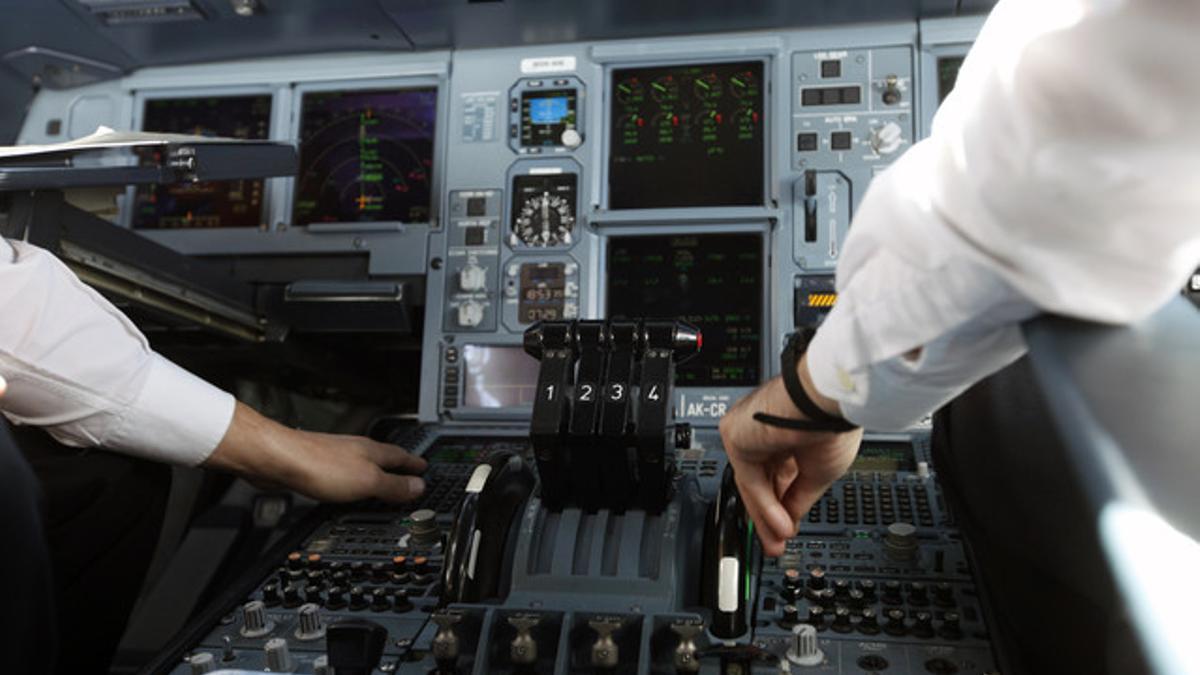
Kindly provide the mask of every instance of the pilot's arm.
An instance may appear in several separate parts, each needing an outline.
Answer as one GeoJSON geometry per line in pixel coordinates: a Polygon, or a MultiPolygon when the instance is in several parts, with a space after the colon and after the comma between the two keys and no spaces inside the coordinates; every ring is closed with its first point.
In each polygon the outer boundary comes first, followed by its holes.
{"type": "Polygon", "coordinates": [[[421,478],[391,474],[385,468],[418,474],[426,463],[397,447],[358,437],[312,433],[287,428],[267,419],[219,389],[194,376],[153,351],[142,334],[120,311],[83,283],[54,256],[28,243],[0,240],[0,384],[7,380],[7,390],[0,400],[0,410],[11,422],[42,427],[61,443],[77,447],[98,447],[159,461],[232,471],[250,478],[282,484],[318,499],[340,501],[374,497],[401,502],[418,496],[425,487],[421,478]]]}
{"type": "MultiPolygon", "coordinates": [[[[1129,323],[1153,313],[1175,294],[1200,261],[1200,127],[1193,121],[1200,99],[1193,68],[1200,56],[1200,4],[1162,0],[1045,3],[1032,0],[1000,0],[963,65],[956,86],[937,114],[932,133],[874,180],[856,214],[837,273],[839,301],[817,333],[798,371],[808,394],[823,408],[871,430],[904,429],[1025,352],[1018,322],[1044,311],[1109,323],[1129,323]]],[[[769,553],[778,554],[800,518],[852,461],[862,432],[809,434],[766,426],[750,419],[759,410],[785,417],[802,418],[777,378],[736,405],[720,426],[747,505],[769,553]]]]}

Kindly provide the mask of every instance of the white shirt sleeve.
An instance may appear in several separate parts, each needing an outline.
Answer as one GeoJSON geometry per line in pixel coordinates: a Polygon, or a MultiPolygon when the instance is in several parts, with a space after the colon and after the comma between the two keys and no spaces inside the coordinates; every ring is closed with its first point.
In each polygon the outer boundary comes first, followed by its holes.
{"type": "Polygon", "coordinates": [[[146,458],[196,466],[207,458],[221,441],[232,419],[235,403],[233,397],[182,369],[151,350],[145,338],[123,314],[81,281],[52,254],[24,242],[6,242],[0,249],[0,373],[8,382],[7,394],[0,399],[0,410],[12,423],[42,426],[61,443],[79,447],[96,446],[146,458]]]}
{"type": "Polygon", "coordinates": [[[838,269],[839,301],[813,340],[807,360],[817,389],[840,402],[847,418],[876,430],[907,427],[987,375],[1019,357],[1025,348],[1016,323],[1044,311],[1109,323],[1129,323],[1152,313],[1175,295],[1200,262],[1200,128],[1194,119],[1200,100],[1193,67],[1200,61],[1200,3],[1165,0],[1068,1],[1000,0],[963,65],[956,87],[936,115],[933,132],[874,180],[855,216],[838,269]]]}

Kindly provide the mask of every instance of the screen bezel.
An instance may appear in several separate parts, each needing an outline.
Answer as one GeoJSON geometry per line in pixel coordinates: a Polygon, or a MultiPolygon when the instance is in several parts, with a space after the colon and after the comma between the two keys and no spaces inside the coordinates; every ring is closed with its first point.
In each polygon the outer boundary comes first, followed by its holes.
{"type": "Polygon", "coordinates": [[[600,164],[599,204],[604,212],[626,214],[654,214],[660,218],[662,214],[687,211],[706,212],[724,210],[765,209],[770,205],[771,186],[774,179],[772,170],[773,140],[775,121],[774,91],[772,57],[759,54],[715,55],[707,58],[702,54],[690,57],[652,60],[616,61],[605,63],[603,72],[602,113],[603,152],[600,164]],[[763,155],[763,180],[758,204],[738,205],[685,206],[636,208],[612,208],[610,196],[610,173],[614,138],[611,132],[613,121],[613,81],[617,70],[644,68],[659,68],[744,63],[761,63],[764,123],[762,131],[763,155]]]}
{"type": "Polygon", "coordinates": [[[303,97],[309,93],[380,91],[403,89],[432,88],[435,92],[435,127],[432,141],[433,155],[433,165],[430,172],[430,219],[426,222],[401,221],[397,220],[326,222],[295,225],[293,217],[296,194],[296,177],[286,177],[286,197],[282,203],[281,221],[286,222],[288,226],[313,231],[331,230],[338,231],[397,230],[409,225],[432,225],[439,222],[442,200],[441,193],[445,154],[443,139],[445,132],[445,87],[441,78],[426,76],[306,83],[295,86],[292,100],[289,131],[289,138],[299,151],[299,135],[302,121],[303,97]]]}

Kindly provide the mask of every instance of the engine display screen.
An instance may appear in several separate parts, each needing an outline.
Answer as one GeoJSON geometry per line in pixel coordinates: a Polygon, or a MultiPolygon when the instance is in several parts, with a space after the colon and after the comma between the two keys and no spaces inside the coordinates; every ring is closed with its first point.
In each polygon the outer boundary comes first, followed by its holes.
{"type": "Polygon", "coordinates": [[[959,56],[954,57],[942,57],[937,60],[939,105],[945,99],[953,89],[956,83],[959,71],[966,57],[959,56]]]}
{"type": "Polygon", "coordinates": [[[608,185],[610,209],[762,205],[765,199],[765,157],[763,65],[762,61],[614,69],[612,73],[611,136],[608,185]]]}
{"type": "Polygon", "coordinates": [[[562,135],[565,130],[577,128],[577,93],[575,89],[561,89],[563,90],[527,91],[521,93],[521,147],[558,146],[562,144],[562,135]]]}
{"type": "Polygon", "coordinates": [[[526,263],[520,267],[520,293],[518,307],[519,322],[529,324],[539,321],[550,321],[562,319],[566,293],[565,263],[526,263]]]}
{"type": "Polygon", "coordinates": [[[430,218],[437,93],[435,86],[409,89],[309,92],[302,96],[299,138],[299,167],[292,221],[296,225],[374,221],[428,222],[430,218]]]}
{"type": "MultiPolygon", "coordinates": [[[[131,227],[140,229],[222,228],[264,228],[264,181],[260,179],[231,181],[186,183],[137,187],[131,227]]],[[[144,104],[142,126],[143,131],[189,134],[263,140],[269,137],[272,100],[270,94],[223,97],[149,99],[144,104]]]]}
{"type": "Polygon", "coordinates": [[[763,254],[761,235],[752,233],[723,234],[613,237],[609,239],[607,270],[607,305],[609,318],[678,318],[691,322],[702,330],[704,341],[700,354],[677,368],[676,387],[740,387],[757,385],[760,380],[762,345],[763,254]]]}
{"type": "Polygon", "coordinates": [[[463,345],[462,353],[465,366],[464,406],[478,408],[501,408],[532,405],[536,392],[537,379],[540,365],[538,361],[524,352],[522,347],[474,345],[463,345]]]}
{"type": "Polygon", "coordinates": [[[894,473],[900,471],[915,471],[917,466],[913,447],[911,443],[902,441],[873,441],[869,439],[863,439],[857,457],[851,466],[851,471],[894,473]]]}

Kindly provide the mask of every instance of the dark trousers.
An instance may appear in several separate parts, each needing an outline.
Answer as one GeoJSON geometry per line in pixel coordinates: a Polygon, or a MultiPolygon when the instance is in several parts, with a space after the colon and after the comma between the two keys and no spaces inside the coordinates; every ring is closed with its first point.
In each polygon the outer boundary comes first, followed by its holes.
{"type": "Polygon", "coordinates": [[[41,484],[44,500],[44,526],[51,557],[59,645],[56,672],[61,674],[106,673],[126,625],[152,557],[162,525],[170,483],[169,467],[100,450],[81,450],[62,446],[38,428],[17,428],[13,434],[41,484]]]}
{"type": "Polygon", "coordinates": [[[0,538],[5,550],[0,556],[0,578],[5,580],[5,602],[0,614],[0,650],[5,664],[4,671],[28,675],[44,675],[53,671],[56,648],[49,557],[44,537],[40,514],[40,497],[35,477],[10,436],[7,427],[0,417],[0,538]]]}

